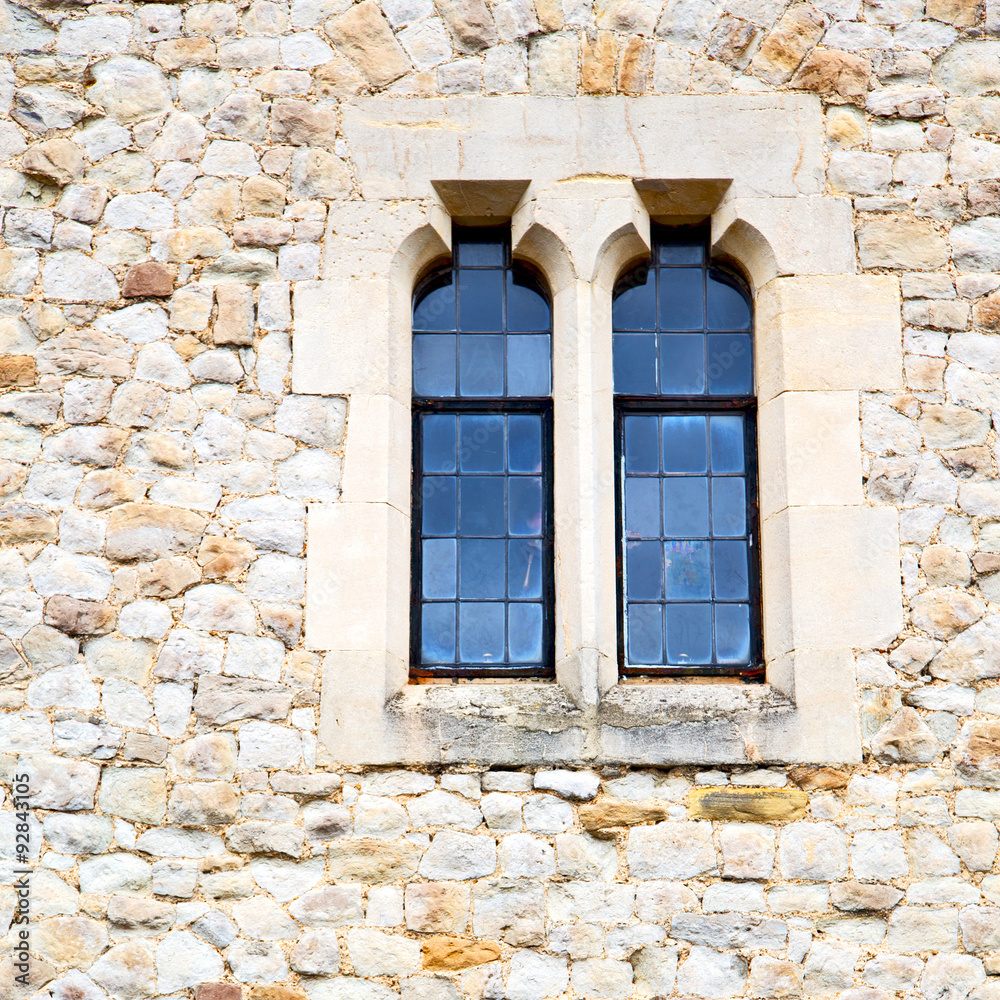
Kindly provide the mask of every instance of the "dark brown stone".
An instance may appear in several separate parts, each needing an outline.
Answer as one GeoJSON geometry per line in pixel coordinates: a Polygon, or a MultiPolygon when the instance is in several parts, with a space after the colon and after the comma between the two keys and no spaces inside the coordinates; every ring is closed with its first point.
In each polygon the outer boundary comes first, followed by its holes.
{"type": "Polygon", "coordinates": [[[21,387],[35,385],[37,373],[35,358],[30,355],[0,355],[0,388],[17,386],[21,387]]]}
{"type": "Polygon", "coordinates": [[[447,971],[456,971],[499,960],[500,950],[498,943],[491,941],[476,941],[448,936],[427,938],[423,945],[423,967],[427,969],[447,971]]]}
{"type": "Polygon", "coordinates": [[[890,885],[873,885],[850,881],[832,883],[830,887],[830,896],[833,906],[843,911],[885,911],[893,908],[903,898],[903,893],[890,885]]]}
{"type": "Polygon", "coordinates": [[[847,787],[849,776],[846,772],[830,767],[792,767],[788,773],[789,778],[800,788],[807,791],[837,789],[847,787]]]}
{"type": "Polygon", "coordinates": [[[154,261],[148,261],[131,266],[124,279],[123,296],[127,298],[158,297],[169,297],[173,292],[174,278],[173,272],[164,265],[154,261]]]}
{"type": "Polygon", "coordinates": [[[105,635],[113,630],[116,617],[113,607],[105,603],[72,598],[67,596],[57,595],[49,599],[45,604],[44,622],[68,634],[76,636],[105,635]]]}

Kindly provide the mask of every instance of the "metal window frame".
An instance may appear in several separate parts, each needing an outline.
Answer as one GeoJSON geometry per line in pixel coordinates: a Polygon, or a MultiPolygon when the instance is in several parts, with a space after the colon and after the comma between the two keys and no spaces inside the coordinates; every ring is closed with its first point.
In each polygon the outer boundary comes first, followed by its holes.
{"type": "MultiPolygon", "coordinates": [[[[763,639],[757,424],[757,395],[731,396],[709,394],[706,368],[705,392],[697,394],[644,394],[614,393],[614,403],[617,635],[619,677],[627,678],[658,677],[728,677],[754,683],[765,682],[763,639]],[[624,526],[624,418],[633,414],[664,416],[682,413],[714,414],[734,411],[744,414],[744,447],[746,459],[746,488],[750,621],[750,663],[745,665],[702,665],[680,666],[628,663],[626,629],[624,526]]],[[[635,284],[634,278],[639,272],[665,267],[658,262],[658,249],[661,243],[687,236],[692,241],[698,239],[704,243],[704,281],[715,270],[742,291],[751,308],[750,338],[753,346],[754,330],[754,302],[748,284],[740,274],[712,259],[708,228],[704,226],[665,227],[653,225],[650,257],[626,271],[615,283],[612,299],[635,284]]],[[[662,333],[657,322],[654,333],[658,338],[662,333]]],[[[702,332],[707,342],[710,331],[706,327],[702,332]]]]}

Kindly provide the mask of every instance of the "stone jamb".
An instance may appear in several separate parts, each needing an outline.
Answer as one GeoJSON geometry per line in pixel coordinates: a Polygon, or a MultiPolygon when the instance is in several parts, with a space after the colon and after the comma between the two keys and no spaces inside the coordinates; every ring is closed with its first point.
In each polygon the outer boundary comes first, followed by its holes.
{"type": "MultiPolygon", "coordinates": [[[[802,180],[802,165],[816,162],[821,135],[819,103],[807,98],[735,99],[710,129],[692,137],[686,162],[697,166],[701,148],[713,169],[704,178],[671,180],[671,153],[636,140],[645,170],[625,175],[588,171],[583,121],[613,129],[621,116],[620,101],[587,102],[576,126],[567,120],[554,149],[538,154],[558,99],[463,98],[460,115],[440,101],[359,101],[351,111],[369,133],[362,148],[392,151],[382,162],[363,164],[361,183],[369,201],[346,203],[331,213],[324,278],[295,290],[293,390],[350,396],[342,500],[310,507],[306,642],[325,653],[321,736],[331,760],[348,764],[435,763],[636,763],[849,762],[861,759],[854,651],[885,647],[902,624],[896,511],[864,504],[861,488],[858,392],[898,387],[902,370],[898,291],[894,279],[857,276],[849,203],[821,196],[812,171],[802,180]],[[408,684],[410,300],[419,274],[449,251],[448,191],[460,190],[465,203],[492,187],[507,192],[524,176],[534,177],[511,212],[515,253],[538,266],[549,281],[554,307],[557,587],[557,682],[408,684]],[[648,252],[650,211],[665,189],[681,215],[702,209],[706,190],[719,200],[711,214],[714,252],[735,262],[751,280],[756,298],[760,438],[766,684],[619,683],[616,648],[610,301],[614,281],[625,267],[648,252]],[[407,169],[417,121],[440,123],[423,136],[434,164],[456,161],[453,148],[476,142],[501,108],[537,112],[539,135],[526,125],[522,144],[497,148],[487,160],[457,158],[454,177],[421,178],[407,169]],[[777,126],[800,129],[805,141],[795,164],[764,170],[752,154],[754,136],[777,126]],[[720,131],[748,136],[727,158],[719,154],[720,131]]],[[[624,107],[633,130],[688,114],[690,98],[644,98],[624,107]]]]}

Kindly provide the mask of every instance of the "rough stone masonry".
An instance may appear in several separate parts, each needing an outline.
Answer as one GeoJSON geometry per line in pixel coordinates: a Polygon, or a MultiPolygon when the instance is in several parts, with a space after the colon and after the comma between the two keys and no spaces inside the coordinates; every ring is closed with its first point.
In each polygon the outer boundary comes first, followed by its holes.
{"type": "Polygon", "coordinates": [[[32,959],[29,985],[15,981],[13,927],[2,941],[1,1000],[241,1000],[616,1000],[631,997],[1000,999],[1000,455],[1000,1],[990,0],[622,0],[253,0],[93,3],[83,0],[5,2],[0,11],[0,544],[0,761],[5,799],[0,821],[0,926],[7,933],[17,904],[11,781],[31,776],[32,959]],[[865,755],[858,767],[607,769],[345,771],[316,741],[320,659],[302,643],[307,503],[337,501],[349,400],[290,392],[291,288],[321,275],[328,205],[361,197],[353,157],[341,133],[341,101],[365,96],[709,94],[807,90],[824,102],[828,192],[852,199],[859,269],[901,282],[906,390],[862,399],[865,486],[869,500],[899,508],[907,626],[890,648],[857,655],[865,755]]]}

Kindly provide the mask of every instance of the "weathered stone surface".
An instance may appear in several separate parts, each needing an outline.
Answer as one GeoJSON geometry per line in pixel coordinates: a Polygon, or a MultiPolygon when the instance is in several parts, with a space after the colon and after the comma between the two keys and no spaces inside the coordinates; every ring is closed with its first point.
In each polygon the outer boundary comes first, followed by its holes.
{"type": "Polygon", "coordinates": [[[148,261],[132,266],[126,274],[123,286],[122,295],[127,298],[158,297],[169,297],[173,291],[174,277],[171,271],[163,265],[154,261],[148,261]]]}
{"type": "Polygon", "coordinates": [[[931,224],[923,222],[912,222],[892,220],[875,220],[864,223],[859,229],[858,238],[861,264],[865,267],[892,267],[916,270],[932,270],[944,264],[948,258],[948,249],[943,238],[931,224]]]}
{"type": "Polygon", "coordinates": [[[341,50],[358,68],[370,84],[376,87],[386,86],[410,70],[410,63],[374,0],[363,0],[346,13],[326,23],[327,32],[341,50]]]}
{"type": "Polygon", "coordinates": [[[611,831],[618,828],[635,826],[667,819],[668,811],[667,806],[661,803],[648,803],[606,800],[598,803],[581,806],[579,810],[580,822],[584,829],[595,836],[615,836],[611,831]]]}
{"type": "Polygon", "coordinates": [[[813,50],[800,66],[791,81],[790,86],[818,93],[824,97],[860,103],[867,94],[871,65],[867,59],[852,53],[822,48],[813,50]]]}
{"type": "Polygon", "coordinates": [[[968,722],[964,725],[956,746],[952,753],[952,760],[964,783],[977,786],[1000,786],[1000,722],[983,720],[968,722]]]}
{"type": "Polygon", "coordinates": [[[116,507],[109,515],[107,537],[107,552],[110,557],[123,561],[152,560],[190,550],[198,543],[207,523],[206,518],[194,512],[152,503],[127,503],[116,507]]]}
{"type": "Polygon", "coordinates": [[[688,815],[693,819],[767,821],[799,819],[808,807],[809,798],[804,792],[794,789],[721,787],[693,789],[688,798],[688,815]]]}
{"type": "Polygon", "coordinates": [[[630,830],[627,851],[629,868],[633,878],[681,878],[716,872],[717,860],[711,832],[711,824],[702,822],[684,822],[680,823],[660,823],[651,827],[638,827],[630,830]]]}
{"type": "Polygon", "coordinates": [[[787,10],[764,40],[753,59],[752,66],[756,74],[769,83],[780,84],[789,80],[805,56],[822,34],[825,27],[825,18],[818,10],[807,4],[799,4],[787,10]]]}
{"type": "Polygon", "coordinates": [[[80,149],[73,143],[66,139],[54,139],[32,145],[22,157],[22,168],[25,173],[37,177],[47,183],[63,186],[79,180],[82,176],[84,168],[84,160],[80,149]]]}
{"type": "Polygon", "coordinates": [[[404,841],[397,842],[368,839],[345,839],[330,844],[327,855],[330,874],[336,881],[366,883],[381,885],[407,880],[415,874],[423,852],[418,845],[404,841]]]}

